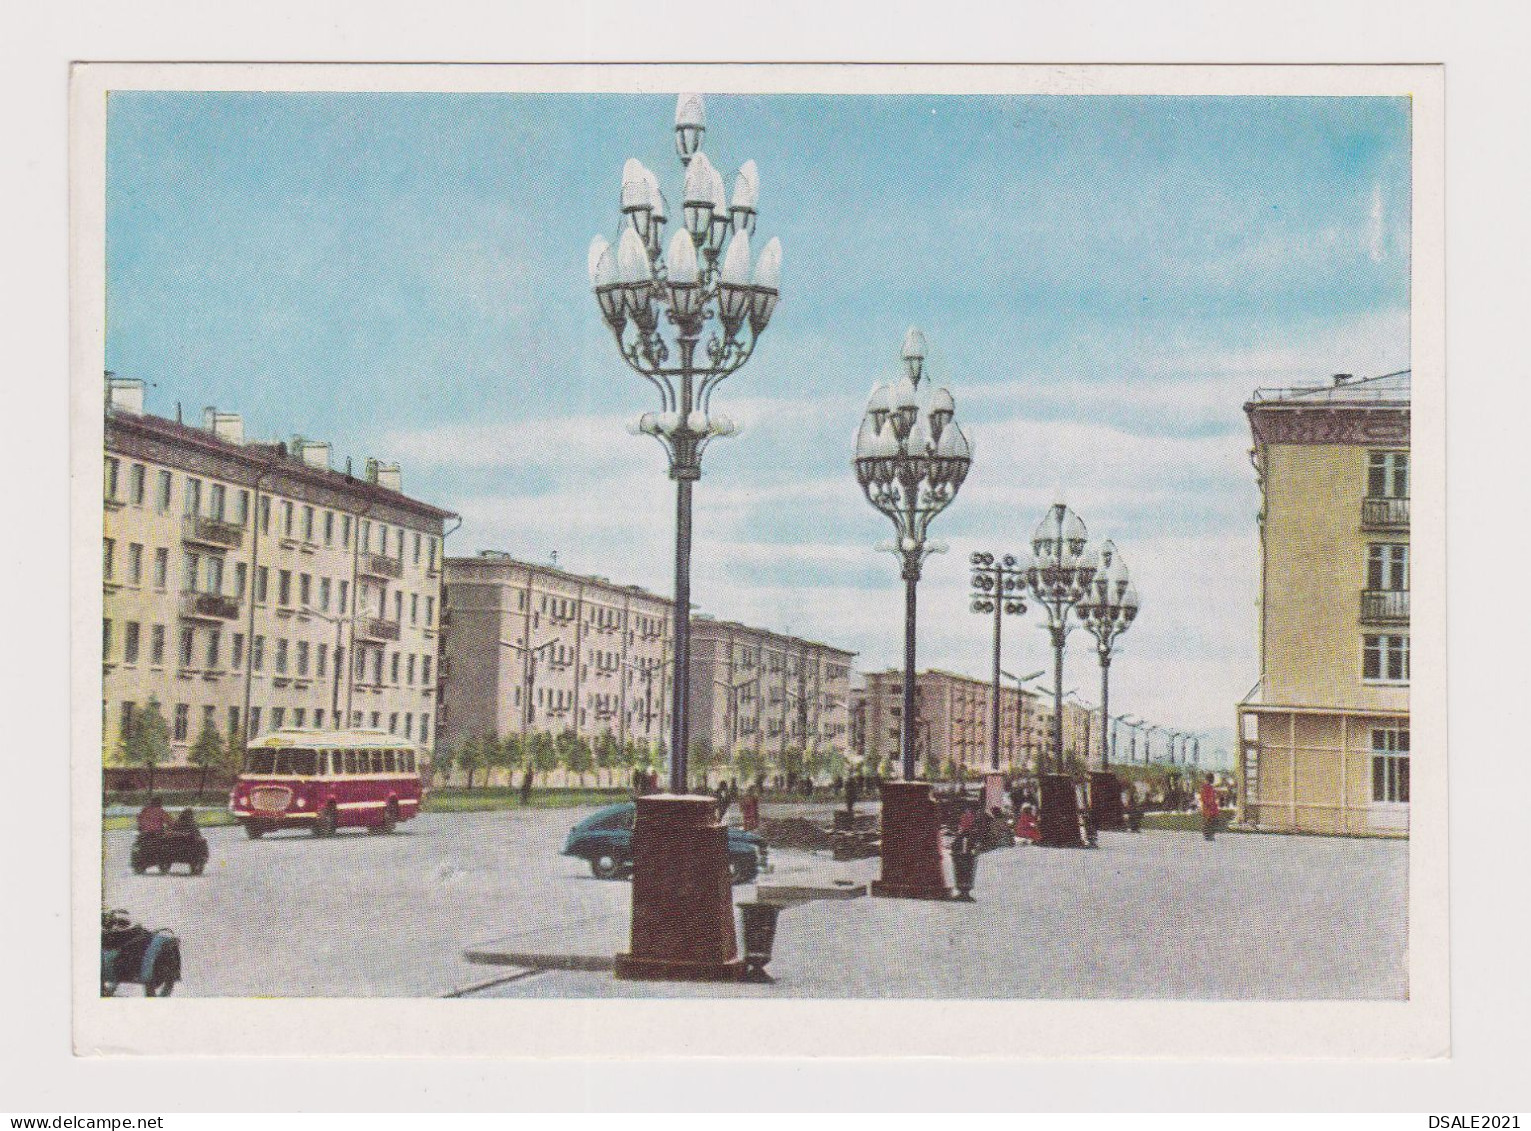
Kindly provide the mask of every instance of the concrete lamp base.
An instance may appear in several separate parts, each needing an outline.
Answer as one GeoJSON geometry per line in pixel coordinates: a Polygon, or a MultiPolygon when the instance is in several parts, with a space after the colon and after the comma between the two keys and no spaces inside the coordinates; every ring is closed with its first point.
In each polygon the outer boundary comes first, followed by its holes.
{"type": "Polygon", "coordinates": [[[929,783],[915,781],[885,782],[882,787],[882,877],[871,885],[871,895],[880,897],[943,900],[952,898],[944,873],[939,813],[929,783]]]}
{"type": "Polygon", "coordinates": [[[630,951],[614,957],[617,978],[682,981],[739,981],[747,970],[737,948],[726,832],[718,818],[715,800],[711,797],[657,794],[638,797],[633,839],[634,862],[630,951]]]}

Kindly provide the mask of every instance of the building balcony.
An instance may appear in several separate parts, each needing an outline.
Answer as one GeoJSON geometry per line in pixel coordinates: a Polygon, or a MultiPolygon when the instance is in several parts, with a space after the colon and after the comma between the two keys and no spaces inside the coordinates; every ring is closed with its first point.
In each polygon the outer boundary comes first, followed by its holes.
{"type": "Polygon", "coordinates": [[[1361,595],[1361,623],[1367,625],[1407,625],[1410,618],[1410,592],[1406,590],[1364,590],[1361,595]]]}
{"type": "Polygon", "coordinates": [[[219,594],[196,591],[183,591],[180,600],[180,616],[184,618],[218,621],[232,620],[238,617],[240,609],[240,601],[236,598],[219,594]]]}
{"type": "Polygon", "coordinates": [[[395,558],[373,553],[365,553],[358,556],[358,573],[367,576],[396,580],[402,577],[403,569],[401,563],[395,558]]]}
{"type": "Polygon", "coordinates": [[[223,549],[237,548],[242,545],[244,530],[237,524],[199,515],[187,515],[183,517],[182,541],[223,549]]]}
{"type": "Polygon", "coordinates": [[[1367,530],[1408,530],[1410,522],[1410,498],[1369,497],[1362,500],[1362,529],[1367,530]]]}
{"type": "Polygon", "coordinates": [[[400,637],[400,622],[377,617],[358,617],[355,622],[355,630],[358,638],[380,641],[398,641],[400,637]]]}

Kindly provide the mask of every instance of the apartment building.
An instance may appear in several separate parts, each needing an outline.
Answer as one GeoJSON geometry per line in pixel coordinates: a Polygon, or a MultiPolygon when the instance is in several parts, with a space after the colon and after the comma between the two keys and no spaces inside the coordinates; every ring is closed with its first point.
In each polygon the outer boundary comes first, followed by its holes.
{"type": "MultiPolygon", "coordinates": [[[[916,676],[916,754],[925,775],[945,776],[953,764],[971,773],[987,772],[991,764],[990,728],[993,690],[989,682],[938,669],[929,669],[916,676]]],[[[899,762],[904,675],[899,669],[868,673],[855,696],[856,754],[864,761],[897,768],[899,762]]],[[[1012,684],[1001,688],[1000,763],[1004,772],[1035,772],[1040,758],[1050,750],[1052,706],[1031,691],[1018,691],[1012,684]]],[[[1073,703],[1065,703],[1066,737],[1071,723],[1083,734],[1073,703]]]]}
{"type": "Polygon", "coordinates": [[[1257,391],[1246,407],[1254,442],[1252,457],[1261,490],[1260,682],[1237,708],[1239,809],[1243,820],[1256,827],[1347,834],[1399,834],[1407,832],[1409,800],[1410,374],[1406,371],[1360,380],[1341,374],[1323,386],[1257,391]]]}
{"type": "Polygon", "coordinates": [[[454,744],[475,735],[571,731],[590,740],[609,730],[623,745],[631,740],[657,747],[668,736],[672,645],[672,602],[639,587],[518,560],[505,553],[485,550],[476,557],[448,558],[445,585],[448,619],[443,649],[447,668],[440,725],[445,743],[454,744]]]}
{"type": "Polygon", "coordinates": [[[329,444],[297,438],[288,443],[246,443],[241,416],[207,408],[199,427],[146,414],[143,382],[108,377],[103,486],[103,755],[108,766],[122,763],[124,734],[136,711],[157,699],[170,727],[171,764],[183,763],[204,728],[235,739],[284,726],[384,728],[415,743],[428,757],[432,749],[444,523],[456,515],[403,494],[399,467],[369,459],[364,479],[332,469],[329,444]]]}
{"type": "Polygon", "coordinates": [[[753,750],[782,770],[788,766],[788,752],[846,754],[850,748],[850,676],[855,653],[828,644],[703,615],[695,615],[691,627],[691,667],[692,741],[714,751],[753,750]]]}

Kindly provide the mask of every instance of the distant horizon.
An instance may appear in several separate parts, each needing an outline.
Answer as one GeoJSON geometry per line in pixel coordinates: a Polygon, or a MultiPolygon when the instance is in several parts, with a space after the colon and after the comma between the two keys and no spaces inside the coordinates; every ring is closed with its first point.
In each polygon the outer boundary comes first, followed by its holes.
{"type": "MultiPolygon", "coordinates": [[[[1060,487],[1097,540],[1112,537],[1131,569],[1144,606],[1112,669],[1112,705],[1232,745],[1233,706],[1256,680],[1257,497],[1242,406],[1257,386],[1321,384],[1337,371],[1371,376],[1409,367],[1409,102],[1395,97],[708,96],[706,150],[726,177],[747,157],[761,168],[760,235],[784,242],[783,302],[754,359],[718,392],[717,406],[746,428],[709,452],[698,492],[694,600],[700,611],[856,651],[860,670],[900,669],[901,603],[895,561],[872,550],[890,531],[860,496],[849,467],[850,441],[872,380],[889,380],[908,324],[927,331],[934,379],[949,386],[979,448],[968,484],[931,531],[952,550],[929,561],[920,591],[920,669],[984,670],[989,625],[967,611],[967,554],[976,549],[1018,553],[1060,487]]],[[[672,95],[270,94],[135,92],[109,96],[107,161],[107,369],[150,383],[149,411],[162,416],[176,402],[241,412],[249,435],[324,437],[340,452],[400,461],[407,493],[463,514],[452,557],[493,548],[578,573],[613,575],[661,594],[670,591],[674,496],[656,450],[623,426],[652,405],[649,388],[619,360],[589,292],[584,257],[591,235],[616,231],[620,166],[636,154],[679,200],[672,95]]],[[[1005,666],[1016,672],[1051,665],[1035,612],[1006,623],[1005,666]]],[[[1094,654],[1074,636],[1064,686],[1099,690],[1094,654]]]]}

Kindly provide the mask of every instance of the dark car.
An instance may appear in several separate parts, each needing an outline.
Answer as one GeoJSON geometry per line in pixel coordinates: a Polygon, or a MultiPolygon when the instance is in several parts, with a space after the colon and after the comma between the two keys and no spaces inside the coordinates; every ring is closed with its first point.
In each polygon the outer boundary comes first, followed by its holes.
{"type": "MultiPolygon", "coordinates": [[[[576,824],[568,835],[562,854],[587,860],[596,878],[607,879],[628,878],[632,870],[632,839],[636,805],[630,801],[602,809],[576,824]]],[[[727,836],[731,874],[734,884],[752,882],[766,863],[768,850],[764,840],[755,834],[730,826],[727,836]]]]}

